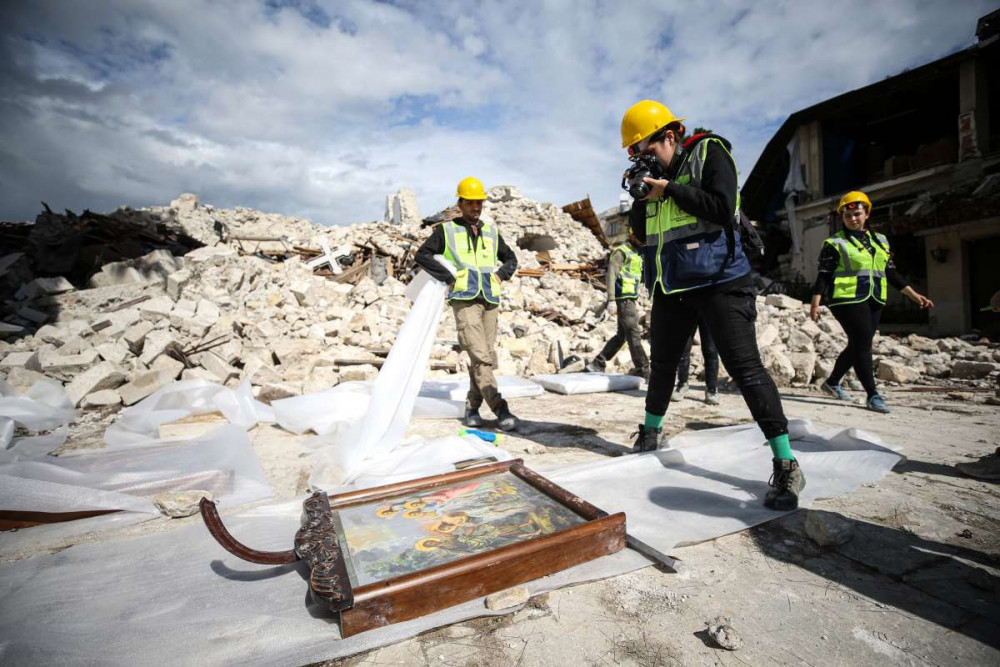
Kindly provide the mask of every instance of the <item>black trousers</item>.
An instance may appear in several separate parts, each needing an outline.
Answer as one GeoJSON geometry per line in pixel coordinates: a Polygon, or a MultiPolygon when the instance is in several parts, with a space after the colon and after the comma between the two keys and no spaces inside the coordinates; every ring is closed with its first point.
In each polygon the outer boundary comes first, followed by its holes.
{"type": "Polygon", "coordinates": [[[640,318],[636,301],[632,299],[624,299],[616,301],[617,319],[617,332],[606,344],[598,356],[596,361],[603,368],[607,361],[613,358],[619,351],[624,344],[628,344],[629,350],[633,365],[643,373],[649,368],[649,361],[641,343],[641,332],[639,322],[640,318]]]}
{"type": "Polygon", "coordinates": [[[839,385],[845,374],[852,367],[869,397],[877,393],[872,360],[872,342],[880,321],[883,306],[873,299],[869,299],[864,302],[834,306],[830,309],[836,319],[841,325],[848,337],[848,344],[838,357],[833,370],[826,382],[831,385],[839,385]]]}
{"type": "Polygon", "coordinates": [[[757,316],[754,290],[747,282],[738,279],[732,287],[721,286],[668,295],[655,291],[651,313],[651,375],[646,400],[646,411],[655,415],[665,415],[672,394],[680,358],[699,321],[704,323],[729,374],[737,384],[752,415],[767,439],[788,433],[787,423],[776,386],[763,367],[756,342],[755,321],[757,316]]]}
{"type": "MultiPolygon", "coordinates": [[[[699,322],[698,327],[704,364],[705,380],[707,390],[714,393],[717,389],[717,385],[719,365],[719,356],[710,334],[704,323],[699,322]]],[[[687,341],[679,362],[677,373],[677,385],[684,385],[688,383],[690,368],[690,354],[693,343],[693,335],[687,341]]]]}

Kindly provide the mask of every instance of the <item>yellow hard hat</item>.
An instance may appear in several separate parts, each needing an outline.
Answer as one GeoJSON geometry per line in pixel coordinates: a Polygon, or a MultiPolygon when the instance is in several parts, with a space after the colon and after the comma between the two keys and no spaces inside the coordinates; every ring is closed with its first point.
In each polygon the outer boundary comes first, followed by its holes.
{"type": "Polygon", "coordinates": [[[686,119],[676,117],[666,106],[658,102],[649,100],[643,100],[630,107],[626,112],[621,122],[622,147],[627,148],[650,136],[658,130],[676,121],[682,121],[686,119]]]}
{"type": "Polygon", "coordinates": [[[845,194],[840,200],[837,207],[837,214],[839,215],[845,206],[852,203],[860,202],[864,204],[869,214],[871,213],[872,208],[872,204],[869,198],[865,193],[858,191],[852,191],[845,194]]]}
{"type": "Polygon", "coordinates": [[[470,176],[465,178],[458,183],[456,195],[459,199],[473,200],[486,200],[487,198],[483,184],[479,179],[470,176]]]}

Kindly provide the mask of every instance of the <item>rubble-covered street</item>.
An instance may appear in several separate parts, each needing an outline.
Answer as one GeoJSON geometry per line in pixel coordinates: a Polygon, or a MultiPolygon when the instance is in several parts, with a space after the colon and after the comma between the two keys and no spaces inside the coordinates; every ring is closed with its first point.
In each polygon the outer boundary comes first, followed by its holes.
{"type": "MultiPolygon", "coordinates": [[[[1000,500],[994,484],[964,477],[952,466],[990,453],[1000,445],[997,385],[1000,349],[985,339],[876,336],[877,373],[894,412],[876,416],[857,404],[835,403],[817,390],[846,339],[827,309],[818,324],[808,319],[808,304],[777,294],[758,297],[758,343],[791,417],[812,420],[819,428],[857,426],[905,448],[906,460],[881,482],[756,528],[673,551],[683,564],[676,574],[653,566],[623,576],[535,596],[514,613],[464,622],[333,664],[640,665],[731,664],[986,664],[996,659],[1000,622],[1000,500]],[[721,615],[741,645],[737,654],[721,652],[707,625],[721,615]]],[[[3,225],[0,233],[20,241],[16,252],[0,257],[0,287],[4,300],[0,371],[11,395],[23,394],[38,382],[59,382],[79,414],[54,453],[104,448],[104,433],[124,409],[179,380],[201,379],[235,388],[248,379],[255,397],[265,403],[376,376],[411,306],[403,291],[414,271],[413,252],[428,233],[405,190],[388,198],[386,217],[398,220],[335,228],[247,209],[219,210],[185,194],[166,207],[74,216],[43,212],[34,226],[3,225]],[[95,220],[116,229],[120,259],[102,264],[85,250],[71,257],[55,241],[69,234],[85,239],[95,220]]],[[[486,209],[519,257],[519,273],[505,288],[498,335],[500,375],[523,376],[579,370],[614,331],[614,319],[603,312],[602,266],[606,250],[589,230],[556,207],[522,198],[516,187],[492,188],[486,209]]],[[[538,470],[629,454],[635,425],[643,419],[643,389],[619,393],[510,399],[523,427],[500,445],[538,470]]],[[[310,465],[300,457],[305,437],[262,423],[249,431],[250,442],[278,501],[305,494],[310,465]]],[[[700,381],[693,379],[691,393],[670,408],[665,426],[671,434],[750,421],[733,383],[724,382],[721,406],[703,404],[700,381]]],[[[199,519],[159,517],[97,533],[72,532],[43,546],[0,550],[4,562],[20,561],[88,542],[122,540],[196,524],[199,519]]],[[[430,378],[463,377],[468,361],[458,350],[453,318],[447,308],[431,354],[430,378]]],[[[454,434],[457,420],[412,421],[408,434],[432,437],[454,434]]],[[[222,422],[211,417],[162,429],[160,434],[192,437],[222,422]]],[[[631,371],[624,349],[608,370],[631,371]]],[[[692,356],[694,379],[703,364],[697,348],[692,356]]]]}

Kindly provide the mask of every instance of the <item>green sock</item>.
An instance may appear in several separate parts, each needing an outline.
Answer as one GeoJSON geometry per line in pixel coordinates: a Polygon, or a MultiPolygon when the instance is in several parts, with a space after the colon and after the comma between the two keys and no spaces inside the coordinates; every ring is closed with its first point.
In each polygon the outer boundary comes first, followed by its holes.
{"type": "Polygon", "coordinates": [[[794,460],[794,455],[790,446],[788,434],[784,434],[768,440],[768,442],[772,450],[774,457],[780,459],[794,460]]]}
{"type": "Polygon", "coordinates": [[[661,428],[664,420],[665,415],[655,415],[646,411],[645,416],[645,422],[644,426],[647,428],[661,428]]]}

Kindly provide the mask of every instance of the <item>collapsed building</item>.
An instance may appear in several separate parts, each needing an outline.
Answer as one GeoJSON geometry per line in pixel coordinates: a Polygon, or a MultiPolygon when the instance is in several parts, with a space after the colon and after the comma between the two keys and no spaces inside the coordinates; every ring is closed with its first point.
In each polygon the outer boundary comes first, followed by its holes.
{"type": "MultiPolygon", "coordinates": [[[[0,259],[0,377],[21,393],[43,378],[64,383],[73,405],[112,415],[178,379],[200,378],[233,387],[248,379],[256,397],[265,402],[326,389],[344,381],[374,379],[411,307],[403,290],[416,271],[414,254],[434,223],[448,217],[448,211],[421,220],[413,196],[404,204],[388,201],[386,221],[338,227],[319,226],[303,219],[241,208],[222,209],[200,203],[195,195],[183,195],[166,206],[77,215],[43,211],[33,225],[0,224],[0,235],[22,241],[0,259]]],[[[519,272],[504,285],[498,336],[499,374],[521,376],[579,370],[615,332],[617,322],[606,313],[603,273],[607,242],[557,206],[524,198],[515,186],[492,187],[483,212],[499,226],[519,260],[519,272]]],[[[812,384],[827,376],[846,338],[828,312],[817,325],[807,318],[807,305],[786,295],[758,296],[758,341],[767,367],[780,386],[812,384]]],[[[953,386],[983,385],[1000,369],[1000,354],[987,341],[879,336],[874,344],[881,378],[887,383],[949,383],[953,386]]],[[[467,361],[458,348],[454,319],[447,309],[431,353],[430,377],[465,372],[467,361]]],[[[628,354],[622,351],[609,365],[609,372],[630,372],[628,354]]],[[[695,375],[703,364],[697,351],[692,356],[695,375]]],[[[643,296],[639,308],[648,313],[648,297],[643,296]]]]}
{"type": "Polygon", "coordinates": [[[994,264],[1000,253],[1000,128],[990,115],[1000,103],[1000,11],[979,19],[976,34],[979,42],[964,50],[791,114],[769,142],[742,187],[742,205],[749,216],[761,223],[769,238],[763,273],[782,282],[785,291],[805,300],[817,270],[817,260],[824,239],[840,227],[834,211],[841,196],[849,190],[863,190],[873,199],[872,226],[889,237],[899,270],[935,302],[935,308],[924,312],[892,290],[883,317],[883,331],[906,330],[932,335],[955,335],[973,332],[1000,334],[1000,316],[980,310],[1000,286],[994,264]]]}

